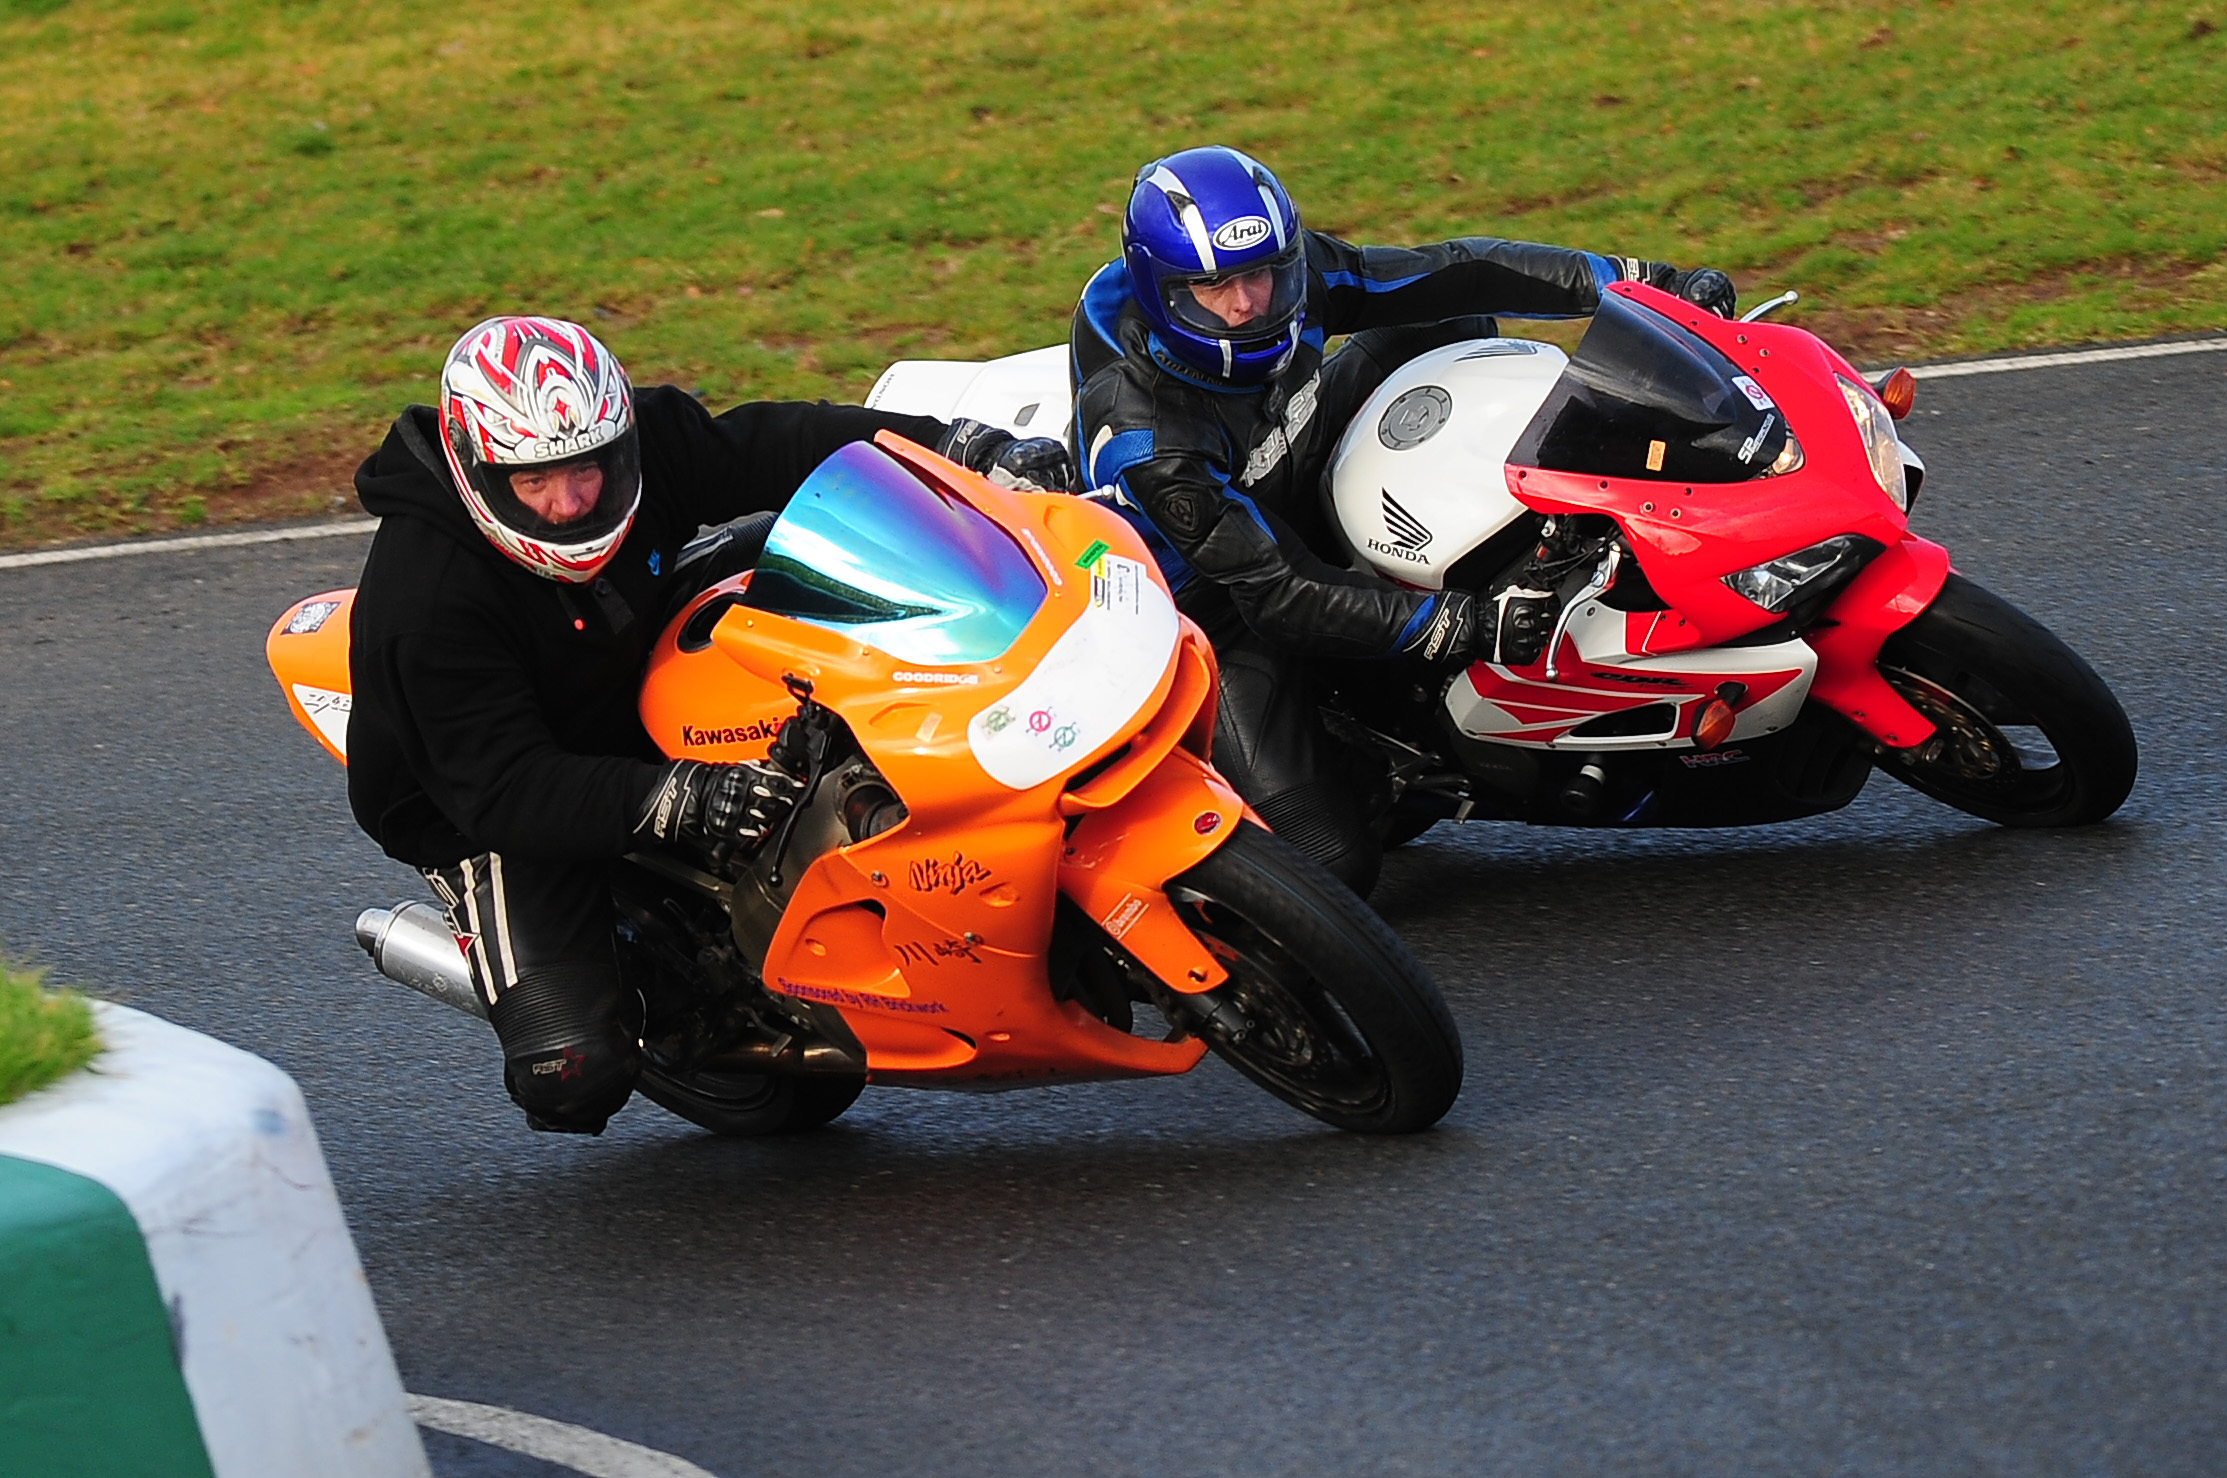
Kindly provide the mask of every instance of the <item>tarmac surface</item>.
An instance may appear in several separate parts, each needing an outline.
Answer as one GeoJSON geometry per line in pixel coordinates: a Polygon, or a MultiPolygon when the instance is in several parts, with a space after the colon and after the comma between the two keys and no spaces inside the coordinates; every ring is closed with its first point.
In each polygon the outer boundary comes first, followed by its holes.
{"type": "MultiPolygon", "coordinates": [[[[349,937],[356,910],[422,892],[351,826],[340,772],[293,723],[260,657],[265,629],[291,599],[354,581],[361,537],[0,572],[0,938],[73,981],[264,1054],[298,1077],[310,1101],[409,1389],[539,1413],[680,1455],[718,1474],[2052,1472],[2217,1473],[2227,1448],[2227,1043],[2222,700],[2227,650],[2213,634],[2227,565],[2227,356],[2205,355],[1925,383],[1905,435],[1933,467],[1915,522],[1974,577],[2048,622],[2115,685],[2142,740],[2143,778],[2113,822],[2075,833],[2010,833],[1948,811],[1879,776],[1847,812],[1801,824],[1714,833],[1589,833],[1445,824],[1394,857],[1375,902],[1438,975],[1466,1038],[1468,1090],[1436,1133],[1385,1143],[1322,1130],[1210,1060],[1187,1079],[973,1097],[875,1091],[825,1133],[774,1142],[720,1142],[638,1100],[600,1141],[530,1134],[505,1099],[485,1027],[379,980],[349,937]]],[[[562,1470],[459,1438],[429,1439],[443,1478],[562,1470]]]]}

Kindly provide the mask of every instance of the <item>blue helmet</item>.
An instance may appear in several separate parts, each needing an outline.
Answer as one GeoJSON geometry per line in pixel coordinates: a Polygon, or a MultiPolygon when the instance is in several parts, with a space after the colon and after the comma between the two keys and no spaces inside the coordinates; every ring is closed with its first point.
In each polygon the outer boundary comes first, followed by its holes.
{"type": "Polygon", "coordinates": [[[1300,340],[1306,309],[1306,264],[1298,214],[1276,176],[1255,160],[1232,148],[1213,146],[1185,150],[1145,165],[1139,172],[1123,220],[1124,263],[1133,296],[1168,351],[1206,376],[1233,384],[1260,384],[1282,367],[1300,340]]]}

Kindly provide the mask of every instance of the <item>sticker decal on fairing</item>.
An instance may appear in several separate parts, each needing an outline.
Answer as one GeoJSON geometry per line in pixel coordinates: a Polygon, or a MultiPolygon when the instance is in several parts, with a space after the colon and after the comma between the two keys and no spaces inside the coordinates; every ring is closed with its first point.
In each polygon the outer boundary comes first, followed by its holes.
{"type": "Polygon", "coordinates": [[[298,610],[284,628],[284,633],[294,635],[309,634],[319,631],[333,613],[340,609],[341,602],[320,600],[306,603],[298,610]]]}
{"type": "Polygon", "coordinates": [[[292,694],[329,745],[345,759],[347,752],[347,732],[352,703],[352,694],[297,683],[292,686],[292,694]]]}
{"type": "Polygon", "coordinates": [[[1754,380],[1744,375],[1735,375],[1732,380],[1756,409],[1767,411],[1776,409],[1775,403],[1766,391],[1754,380]]]}
{"type": "Polygon", "coordinates": [[[1091,603],[1051,648],[1040,665],[1000,701],[977,713],[968,725],[968,742],[975,759],[995,781],[1018,791],[1047,781],[1111,738],[1138,713],[1165,674],[1180,632],[1175,606],[1141,562],[1108,552],[1101,556],[1091,574],[1091,603]]]}
{"type": "Polygon", "coordinates": [[[1386,490],[1381,490],[1381,512],[1386,532],[1391,536],[1389,541],[1372,538],[1365,542],[1371,551],[1428,566],[1431,560],[1421,552],[1433,541],[1432,531],[1403,506],[1386,490]]]}

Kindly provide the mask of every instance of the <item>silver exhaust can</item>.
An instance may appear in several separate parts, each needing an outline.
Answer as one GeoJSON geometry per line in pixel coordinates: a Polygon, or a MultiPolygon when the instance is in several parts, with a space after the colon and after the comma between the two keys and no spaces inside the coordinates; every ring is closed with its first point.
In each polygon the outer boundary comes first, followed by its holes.
{"type": "Polygon", "coordinates": [[[474,987],[464,955],[441,910],[423,901],[400,902],[391,909],[366,909],[355,922],[355,938],[383,975],[432,999],[484,1020],[489,1010],[474,987]]]}

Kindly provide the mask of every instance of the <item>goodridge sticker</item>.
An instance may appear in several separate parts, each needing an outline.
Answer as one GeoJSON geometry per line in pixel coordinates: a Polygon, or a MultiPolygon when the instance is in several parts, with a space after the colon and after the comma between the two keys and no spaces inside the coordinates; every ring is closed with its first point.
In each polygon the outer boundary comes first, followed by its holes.
{"type": "Polygon", "coordinates": [[[1001,784],[1019,791],[1044,782],[1117,734],[1149,699],[1165,672],[1180,629],[1174,604],[1141,563],[1110,552],[1101,555],[1091,573],[1092,601],[1075,623],[1056,641],[1041,664],[1004,699],[975,714],[968,727],[969,748],[987,773],[1001,784]]]}

